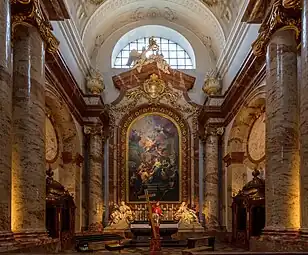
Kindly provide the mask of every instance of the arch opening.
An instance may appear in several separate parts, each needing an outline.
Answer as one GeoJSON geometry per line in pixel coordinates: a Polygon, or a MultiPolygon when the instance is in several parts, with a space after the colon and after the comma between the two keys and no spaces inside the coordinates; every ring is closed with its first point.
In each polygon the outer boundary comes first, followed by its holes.
{"type": "Polygon", "coordinates": [[[196,63],[195,56],[193,48],[187,39],[183,35],[176,31],[168,27],[157,25],[146,25],[131,30],[121,37],[114,47],[112,53],[111,62],[112,60],[112,67],[117,68],[129,68],[126,65],[129,55],[130,51],[134,49],[138,51],[138,52],[142,52],[143,47],[147,47],[148,43],[148,39],[153,35],[155,39],[160,48],[160,52],[163,54],[165,59],[169,64],[172,68],[179,69],[196,69],[196,63]]]}

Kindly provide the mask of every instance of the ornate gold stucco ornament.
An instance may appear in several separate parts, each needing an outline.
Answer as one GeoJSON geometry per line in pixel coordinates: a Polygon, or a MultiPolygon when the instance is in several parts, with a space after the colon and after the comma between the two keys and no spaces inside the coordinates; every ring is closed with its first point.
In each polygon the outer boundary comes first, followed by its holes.
{"type": "Polygon", "coordinates": [[[58,50],[59,42],[53,34],[52,31],[53,30],[49,20],[45,19],[45,18],[40,7],[39,0],[11,0],[12,8],[12,38],[14,38],[14,31],[17,26],[23,24],[29,24],[37,28],[40,34],[42,39],[45,43],[46,51],[50,53],[54,53],[58,50]]]}
{"type": "Polygon", "coordinates": [[[210,70],[206,75],[205,77],[204,84],[202,88],[203,92],[209,96],[213,96],[219,94],[221,90],[221,86],[220,81],[217,74],[216,70],[210,70]]]}
{"type": "Polygon", "coordinates": [[[159,102],[162,98],[166,98],[170,103],[175,102],[178,100],[179,94],[175,92],[168,87],[163,80],[158,77],[159,76],[154,73],[142,84],[144,85],[137,88],[137,89],[127,93],[127,98],[137,101],[142,97],[146,98],[151,103],[159,103],[159,102]]]}
{"type": "Polygon", "coordinates": [[[294,4],[297,1],[287,1],[277,0],[273,3],[270,14],[265,20],[261,26],[259,31],[259,35],[255,42],[252,45],[253,52],[257,56],[261,56],[265,55],[267,46],[272,36],[276,31],[281,30],[294,30],[296,34],[296,38],[299,38],[300,34],[300,27],[301,23],[300,16],[295,13],[295,10],[290,10],[291,6],[298,6],[294,4]]]}
{"type": "Polygon", "coordinates": [[[92,68],[91,68],[89,72],[89,74],[86,78],[87,83],[87,87],[91,93],[97,95],[103,92],[105,88],[103,78],[101,74],[96,70],[92,68]]]}
{"type": "Polygon", "coordinates": [[[152,74],[150,77],[150,79],[146,80],[143,85],[144,92],[146,92],[150,98],[155,99],[159,96],[163,94],[165,90],[166,86],[164,81],[160,79],[159,78],[156,74],[152,74]]]}
{"type": "Polygon", "coordinates": [[[302,1],[298,0],[282,0],[282,4],[284,8],[297,9],[301,8],[301,4],[300,2],[302,1]]]}

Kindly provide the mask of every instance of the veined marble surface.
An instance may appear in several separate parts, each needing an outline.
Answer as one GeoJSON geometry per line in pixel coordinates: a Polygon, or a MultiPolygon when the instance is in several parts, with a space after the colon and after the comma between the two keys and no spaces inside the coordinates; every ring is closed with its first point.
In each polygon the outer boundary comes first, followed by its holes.
{"type": "Polygon", "coordinates": [[[45,56],[44,45],[38,30],[34,26],[18,25],[15,30],[14,50],[13,89],[13,142],[12,165],[12,230],[18,233],[22,233],[26,236],[31,235],[34,233],[46,232],[45,224],[46,174],[45,147],[45,56]]]}
{"type": "Polygon", "coordinates": [[[295,32],[292,30],[277,31],[272,37],[267,50],[267,71],[266,92],[267,96],[266,107],[266,173],[265,182],[266,196],[265,200],[266,204],[266,229],[271,230],[294,230],[298,229],[300,216],[299,199],[299,154],[298,131],[299,120],[298,101],[297,68],[297,45],[295,39],[295,32]]]}
{"type": "MultiPolygon", "coordinates": [[[[9,10],[10,0],[2,0],[0,3],[0,142],[0,192],[1,196],[0,203],[0,232],[10,232],[11,224],[11,217],[10,213],[11,201],[11,156],[12,112],[12,91],[11,68],[11,43],[10,8],[9,10]]],[[[0,242],[2,237],[0,233],[0,242]]]]}

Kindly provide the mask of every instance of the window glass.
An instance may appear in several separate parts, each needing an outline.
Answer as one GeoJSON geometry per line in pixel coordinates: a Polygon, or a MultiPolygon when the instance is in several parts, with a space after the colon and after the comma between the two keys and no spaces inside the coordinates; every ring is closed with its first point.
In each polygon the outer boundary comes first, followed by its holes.
{"type": "MultiPolygon", "coordinates": [[[[190,57],[184,49],[179,45],[167,39],[163,38],[159,38],[155,37],[156,42],[159,46],[160,53],[162,53],[165,59],[170,66],[174,69],[193,69],[192,61],[190,57]]],[[[134,49],[141,53],[143,47],[147,48],[149,39],[148,37],[144,37],[131,42],[121,50],[115,60],[114,65],[115,68],[128,68],[127,64],[130,52],[134,49]]]]}

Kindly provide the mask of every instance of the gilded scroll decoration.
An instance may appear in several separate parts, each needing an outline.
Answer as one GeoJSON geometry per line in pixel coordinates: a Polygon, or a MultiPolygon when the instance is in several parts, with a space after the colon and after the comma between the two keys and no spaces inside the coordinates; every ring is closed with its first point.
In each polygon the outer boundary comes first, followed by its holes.
{"type": "Polygon", "coordinates": [[[46,51],[50,53],[54,53],[58,50],[59,42],[53,34],[52,31],[52,27],[49,21],[44,18],[39,2],[39,0],[11,0],[12,8],[12,38],[14,38],[14,31],[17,26],[26,23],[32,25],[37,28],[43,41],[44,41],[46,47],[46,51]]]}
{"type": "MultiPolygon", "coordinates": [[[[261,56],[265,55],[267,46],[269,42],[272,35],[277,31],[283,29],[290,29],[296,31],[296,38],[299,38],[300,32],[300,27],[301,23],[300,16],[293,10],[288,9],[283,6],[281,0],[276,0],[273,4],[270,15],[261,26],[259,31],[259,35],[256,41],[252,45],[253,52],[257,56],[261,56]]],[[[287,1],[290,2],[292,1],[287,1]]]]}
{"type": "Polygon", "coordinates": [[[284,8],[296,9],[300,8],[301,4],[301,1],[299,0],[282,0],[282,4],[284,8]]]}

